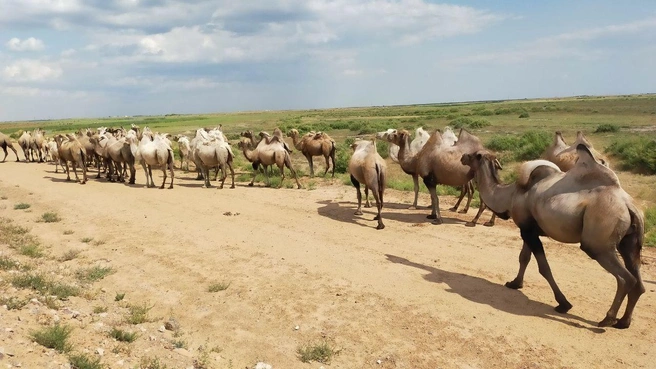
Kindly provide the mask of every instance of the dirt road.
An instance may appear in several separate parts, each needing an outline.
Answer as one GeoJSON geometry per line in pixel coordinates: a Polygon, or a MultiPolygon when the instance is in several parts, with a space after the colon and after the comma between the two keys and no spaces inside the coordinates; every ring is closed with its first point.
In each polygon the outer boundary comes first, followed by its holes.
{"type": "MultiPolygon", "coordinates": [[[[633,324],[628,330],[598,329],[595,324],[605,316],[615,290],[615,279],[573,245],[563,245],[545,239],[545,247],[556,280],[574,307],[566,316],[554,311],[555,302],[547,282],[539,275],[534,261],[529,265],[523,290],[509,290],[502,285],[514,277],[521,243],[517,229],[509,222],[499,221],[495,227],[466,228],[464,224],[475,212],[464,215],[447,212],[455,199],[442,197],[441,208],[446,223],[437,227],[426,222],[427,210],[407,210],[412,194],[389,191],[383,215],[387,228],[375,231],[374,209],[365,209],[365,216],[355,216],[355,190],[339,184],[323,185],[312,191],[239,186],[232,190],[205,189],[188,174],[178,172],[174,190],[144,189],[143,173],[138,170],[136,187],[92,179],[85,185],[62,181],[66,175],[54,174],[54,165],[8,162],[0,165],[0,191],[10,199],[2,201],[0,216],[26,222],[57,255],[74,246],[82,249],[88,261],[104,260],[117,271],[97,284],[111,297],[122,291],[133,301],[150,301],[153,316],[174,316],[188,334],[189,352],[208,342],[222,349],[212,355],[216,368],[246,368],[262,360],[278,368],[420,368],[651,368],[655,367],[656,318],[656,271],[654,250],[644,250],[643,274],[647,289],[636,309],[633,324]],[[339,351],[330,364],[302,363],[295,352],[300,345],[325,339],[339,351]],[[56,211],[64,221],[52,224],[33,223],[40,211],[56,211]],[[213,281],[229,281],[229,289],[213,295],[206,290],[213,281]],[[12,209],[14,202],[29,201],[35,211],[29,215],[12,209]],[[105,243],[83,245],[78,238],[87,235],[105,243]],[[75,229],[75,237],[61,235],[66,229],[75,229]]],[[[125,368],[139,361],[128,355],[125,368]]],[[[84,346],[84,335],[79,331],[76,340],[84,346]]],[[[23,367],[31,367],[29,355],[23,361],[23,367]]],[[[420,204],[428,205],[428,197],[420,197],[420,204]]],[[[116,359],[105,360],[114,368],[116,359]]]]}

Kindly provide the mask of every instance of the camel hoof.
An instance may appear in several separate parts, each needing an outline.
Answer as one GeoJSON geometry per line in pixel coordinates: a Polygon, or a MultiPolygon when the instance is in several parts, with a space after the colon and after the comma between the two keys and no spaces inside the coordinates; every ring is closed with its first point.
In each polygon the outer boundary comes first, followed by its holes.
{"type": "Polygon", "coordinates": [[[362,211],[357,211],[353,214],[356,215],[363,215],[362,211]]]}
{"type": "Polygon", "coordinates": [[[518,282],[514,280],[506,283],[505,282],[505,287],[512,289],[520,289],[523,287],[523,283],[522,282],[518,282]]]}
{"type": "Polygon", "coordinates": [[[630,327],[631,321],[628,319],[623,318],[619,320],[613,326],[613,327],[619,329],[626,329],[630,327]]]}
{"type": "Polygon", "coordinates": [[[382,224],[378,224],[376,228],[377,230],[381,230],[385,228],[385,225],[381,223],[382,224]]]}
{"type": "Polygon", "coordinates": [[[443,220],[440,218],[438,219],[434,219],[432,223],[432,224],[437,225],[439,225],[443,224],[443,220]]]}
{"type": "Polygon", "coordinates": [[[381,218],[378,216],[376,216],[372,219],[374,220],[378,220],[381,218]]]}
{"type": "Polygon", "coordinates": [[[494,226],[494,222],[487,222],[483,224],[483,225],[487,227],[491,227],[494,226]]]}
{"type": "Polygon", "coordinates": [[[86,181],[83,181],[79,183],[82,185],[86,184],[86,181]]]}
{"type": "Polygon", "coordinates": [[[366,208],[370,208],[373,207],[369,204],[365,204],[364,208],[365,207],[366,208]]]}
{"type": "Polygon", "coordinates": [[[559,313],[564,314],[568,312],[572,307],[572,305],[571,304],[567,302],[568,303],[562,303],[555,307],[554,309],[559,313]]]}
{"type": "Polygon", "coordinates": [[[448,211],[455,212],[457,211],[457,207],[453,207],[448,209],[450,210],[448,211]]]}
{"type": "Polygon", "coordinates": [[[69,178],[67,178],[66,181],[69,182],[72,180],[69,178]]]}
{"type": "Polygon", "coordinates": [[[233,185],[229,188],[234,189],[235,187],[235,185],[233,185]]]}
{"type": "Polygon", "coordinates": [[[476,225],[476,223],[474,222],[468,222],[464,225],[467,227],[475,227],[476,225]]]}
{"type": "Polygon", "coordinates": [[[617,325],[618,321],[616,318],[609,317],[608,316],[598,323],[599,328],[600,327],[605,327],[617,325]]]}
{"type": "Polygon", "coordinates": [[[297,189],[301,189],[303,187],[300,185],[298,185],[297,189]]]}
{"type": "Polygon", "coordinates": [[[429,219],[437,219],[437,215],[433,214],[428,215],[426,218],[429,219]]]}
{"type": "Polygon", "coordinates": [[[458,212],[460,214],[466,214],[468,211],[468,209],[464,209],[458,212]]]}
{"type": "Polygon", "coordinates": [[[135,181],[133,180],[131,181],[129,181],[128,184],[130,184],[134,185],[135,183],[135,181]]]}
{"type": "Polygon", "coordinates": [[[173,189],[173,186],[171,185],[167,188],[169,189],[173,189]]]}
{"type": "Polygon", "coordinates": [[[249,183],[248,185],[249,187],[253,187],[253,183],[249,183]]]}

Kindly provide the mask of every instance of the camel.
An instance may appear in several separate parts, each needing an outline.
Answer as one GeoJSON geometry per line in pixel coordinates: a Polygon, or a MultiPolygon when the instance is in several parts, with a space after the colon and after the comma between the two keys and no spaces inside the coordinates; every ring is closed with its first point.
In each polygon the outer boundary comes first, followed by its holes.
{"type": "Polygon", "coordinates": [[[7,148],[8,148],[13,151],[16,157],[16,162],[20,161],[16,150],[13,146],[13,144],[10,137],[0,132],[0,146],[4,152],[4,157],[2,161],[3,162],[5,162],[8,156],[8,153],[7,148]]]}
{"type": "Polygon", "coordinates": [[[181,164],[180,169],[183,169],[183,163],[186,162],[187,166],[186,172],[190,171],[189,170],[189,165],[191,149],[190,144],[189,138],[183,135],[178,135],[174,138],[178,143],[180,155],[181,164]]]}
{"type": "MultiPolygon", "coordinates": [[[[251,161],[254,170],[253,177],[248,186],[252,186],[256,177],[259,165],[269,166],[276,164],[280,170],[281,176],[280,188],[285,178],[284,173],[284,167],[288,167],[296,183],[299,190],[301,187],[295,171],[292,166],[291,159],[289,153],[284,147],[277,136],[273,136],[268,144],[260,144],[253,149],[248,140],[242,139],[237,145],[242,151],[247,160],[251,161]]],[[[265,169],[264,171],[268,185],[270,185],[269,174],[265,169]]]]}
{"type": "Polygon", "coordinates": [[[30,138],[29,143],[29,147],[32,153],[33,159],[34,162],[34,153],[36,152],[40,162],[44,162],[43,156],[43,152],[45,141],[43,134],[43,131],[39,128],[35,128],[30,138]]]}
{"type": "MultiPolygon", "coordinates": [[[[247,131],[242,132],[241,131],[240,136],[248,139],[250,143],[250,147],[255,148],[259,147],[258,146],[262,141],[262,136],[261,134],[265,132],[260,132],[260,141],[259,139],[256,143],[255,138],[255,137],[252,131],[251,130],[247,130],[247,131]]],[[[269,166],[267,165],[262,165],[261,171],[267,172],[268,170],[268,175],[272,174],[273,167],[269,168],[269,166]]],[[[269,136],[270,137],[271,136],[267,134],[267,136],[269,136]]]]}
{"type": "Polygon", "coordinates": [[[381,212],[383,205],[383,197],[386,184],[386,172],[387,168],[386,163],[382,157],[377,153],[375,140],[356,140],[351,146],[353,153],[349,161],[348,168],[351,181],[357,191],[358,207],[354,215],[362,215],[361,207],[362,203],[362,196],[360,186],[363,183],[365,187],[365,196],[367,199],[365,206],[369,207],[368,198],[368,192],[371,190],[375,199],[377,208],[377,216],[373,219],[378,221],[376,229],[380,230],[385,228],[382,219],[381,212]]]}
{"type": "Polygon", "coordinates": [[[167,177],[166,170],[169,169],[171,177],[171,181],[169,189],[173,188],[174,175],[173,166],[173,151],[167,141],[166,136],[159,134],[154,134],[146,127],[142,133],[142,139],[138,141],[137,134],[134,130],[130,130],[126,135],[126,140],[129,144],[136,162],[141,164],[144,170],[146,177],[146,187],[155,187],[154,181],[152,177],[152,167],[162,168],[163,172],[163,182],[159,188],[164,189],[167,177]]]}
{"type": "Polygon", "coordinates": [[[30,160],[31,147],[30,149],[31,138],[31,134],[29,132],[25,131],[21,131],[19,135],[18,142],[19,145],[23,151],[25,158],[26,161],[34,161],[34,159],[33,154],[30,160]]]}
{"type": "MultiPolygon", "coordinates": [[[[439,200],[436,189],[437,184],[459,187],[467,185],[474,176],[467,167],[461,163],[460,158],[464,153],[472,153],[477,151],[483,149],[480,139],[461,128],[458,140],[454,146],[445,147],[440,133],[436,131],[432,134],[429,140],[419,152],[415,155],[416,159],[416,172],[423,180],[431,195],[431,203],[432,211],[428,218],[433,220],[434,225],[443,223],[440,213],[439,206],[439,200]]],[[[470,191],[466,208],[468,208],[473,196],[473,191],[470,191]]]]}
{"type": "MultiPolygon", "coordinates": [[[[114,180],[111,175],[116,174],[116,180],[123,182],[125,181],[125,176],[123,168],[127,167],[130,171],[130,175],[129,184],[135,184],[135,177],[136,173],[135,164],[135,157],[128,142],[127,142],[125,137],[118,138],[110,134],[105,134],[105,138],[107,139],[106,148],[106,154],[110,159],[108,163],[109,165],[108,169],[109,173],[108,179],[113,182],[114,180]]],[[[125,131],[121,131],[118,135],[124,135],[125,131]]]]}
{"type": "Polygon", "coordinates": [[[324,177],[327,173],[330,166],[329,160],[332,159],[332,177],[334,177],[335,165],[335,141],[326,134],[324,133],[310,134],[306,135],[301,138],[298,130],[293,129],[286,135],[292,138],[294,147],[304,155],[308,161],[310,169],[310,176],[314,177],[313,158],[315,156],[323,156],[325,160],[326,166],[324,177]]]}
{"type": "Polygon", "coordinates": [[[632,314],[638,299],[645,290],[640,273],[641,251],[644,235],[644,217],[629,194],[622,189],[618,177],[613,171],[597,162],[589,148],[583,144],[579,144],[576,149],[578,160],[568,172],[562,172],[555,164],[545,160],[536,160],[523,163],[519,169],[517,182],[510,184],[501,184],[494,163],[496,157],[485,151],[463,155],[461,161],[475,173],[483,199],[488,207],[500,217],[504,219],[512,218],[520,230],[523,246],[519,256],[519,270],[515,279],[505,286],[514,289],[522,288],[525,271],[533,253],[537,261],[540,273],[548,282],[558,303],[555,310],[560,313],[566,313],[572,306],[556,284],[546,258],[539,236],[546,236],[563,243],[579,243],[582,250],[616,278],[617,284],[616,294],[605,318],[598,323],[599,327],[612,326],[618,328],[627,328],[631,325],[632,314]],[[629,295],[624,315],[618,320],[617,315],[624,298],[629,295]],[[616,252],[620,254],[624,264],[619,260],[616,252]]]}
{"type": "Polygon", "coordinates": [[[60,159],[56,141],[55,140],[51,138],[51,141],[48,141],[46,144],[52,160],[55,164],[56,168],[55,169],[55,173],[58,173],[58,167],[60,163],[60,159]]]}
{"type": "Polygon", "coordinates": [[[54,137],[57,144],[58,154],[61,164],[65,169],[67,176],[66,181],[70,181],[70,170],[68,164],[70,160],[77,182],[79,179],[76,168],[78,165],[82,169],[83,177],[81,184],[85,184],[87,180],[86,154],[84,149],[74,135],[68,134],[64,136],[60,134],[54,137]],[[65,136],[67,140],[63,140],[65,136]]]}
{"type": "MultiPolygon", "coordinates": [[[[425,144],[429,140],[430,134],[421,127],[420,127],[415,130],[415,136],[411,143],[410,148],[412,153],[417,153],[425,144]]],[[[392,161],[397,163],[399,162],[398,157],[399,147],[394,144],[390,144],[388,150],[388,154],[392,161]]],[[[388,130],[376,133],[376,139],[387,139],[387,135],[398,131],[395,129],[388,129],[388,130]]],[[[449,130],[451,129],[447,127],[449,130]]]]}
{"type": "Polygon", "coordinates": [[[578,157],[576,154],[576,147],[580,144],[585,145],[593,154],[596,159],[599,163],[608,167],[608,162],[605,157],[595,150],[590,142],[586,139],[581,131],[577,131],[577,138],[574,144],[568,146],[565,142],[560,131],[556,131],[553,143],[544,152],[541,157],[554,163],[559,167],[561,171],[565,172],[573,168],[578,157]]]}
{"type": "Polygon", "coordinates": [[[84,131],[80,130],[76,134],[78,140],[82,145],[85,149],[87,157],[89,158],[88,163],[89,165],[97,164],[99,160],[98,156],[95,150],[95,145],[91,142],[90,137],[90,132],[88,129],[84,131]]]}
{"type": "MultiPolygon", "coordinates": [[[[231,188],[235,188],[233,162],[234,155],[228,142],[224,141],[222,136],[217,137],[215,136],[211,137],[209,136],[197,141],[193,151],[194,161],[200,164],[200,167],[203,173],[206,189],[211,187],[209,176],[209,168],[219,167],[222,173],[220,188],[221,190],[227,177],[227,172],[226,168],[230,169],[232,181],[231,188]]],[[[218,175],[218,169],[215,174],[215,181],[218,175]]]]}

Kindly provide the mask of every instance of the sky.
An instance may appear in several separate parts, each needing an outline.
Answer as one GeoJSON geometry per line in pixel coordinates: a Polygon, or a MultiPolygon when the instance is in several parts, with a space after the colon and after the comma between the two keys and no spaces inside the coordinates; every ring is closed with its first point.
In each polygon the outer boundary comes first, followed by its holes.
{"type": "Polygon", "coordinates": [[[408,104],[498,99],[642,93],[656,92],[656,1],[576,0],[572,1],[478,0],[445,2],[425,0],[0,0],[0,121],[188,113],[199,113],[408,104]]]}

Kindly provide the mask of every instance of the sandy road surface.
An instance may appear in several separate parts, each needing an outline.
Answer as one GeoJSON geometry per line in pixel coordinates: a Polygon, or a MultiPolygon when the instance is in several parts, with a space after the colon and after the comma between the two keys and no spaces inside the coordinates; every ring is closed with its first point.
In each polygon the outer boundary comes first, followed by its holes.
{"type": "MultiPolygon", "coordinates": [[[[426,210],[406,210],[411,194],[387,191],[388,206],[383,213],[387,229],[376,231],[373,209],[366,209],[364,217],[353,216],[355,189],[340,185],[326,185],[312,191],[240,187],[232,190],[204,189],[187,174],[178,173],[174,190],[145,189],[142,171],[137,172],[137,187],[91,179],[87,185],[64,182],[62,173],[54,174],[54,165],[8,162],[0,165],[0,189],[14,199],[24,197],[37,208],[57,211],[65,220],[52,226],[33,225],[55,251],[69,247],[56,242],[66,228],[107,241],[100,246],[82,245],[91,260],[106,259],[118,271],[98,284],[110,292],[126,291],[129,296],[152,303],[155,316],[176,315],[181,325],[194,333],[190,348],[210,340],[222,348],[217,367],[245,368],[262,359],[277,368],[319,368],[319,363],[301,364],[295,352],[299,345],[325,338],[341,351],[326,368],[573,368],[656,367],[656,293],[656,268],[653,250],[645,250],[643,273],[647,289],[637,307],[632,327],[628,330],[598,329],[595,322],[604,318],[615,289],[615,280],[575,246],[546,241],[545,246],[556,280],[574,307],[567,316],[555,313],[553,295],[532,261],[527,272],[524,289],[518,292],[502,286],[515,275],[520,244],[518,231],[509,222],[499,221],[496,227],[465,228],[463,220],[472,217],[447,212],[454,199],[444,197],[441,208],[446,223],[437,227],[426,222],[426,210]],[[220,294],[208,294],[207,285],[216,280],[231,281],[229,289],[220,294]]],[[[17,213],[9,203],[0,213],[7,218],[17,213]]]]}

